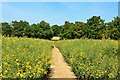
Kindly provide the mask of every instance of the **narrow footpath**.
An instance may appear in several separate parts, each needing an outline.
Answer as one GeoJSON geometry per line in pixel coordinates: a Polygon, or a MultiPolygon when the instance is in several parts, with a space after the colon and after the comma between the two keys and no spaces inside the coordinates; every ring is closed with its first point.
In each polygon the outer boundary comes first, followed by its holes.
{"type": "Polygon", "coordinates": [[[70,66],[68,66],[68,64],[64,61],[64,57],[63,56],[60,52],[58,48],[54,47],[52,50],[52,61],[51,70],[52,70],[50,74],[50,78],[59,78],[57,79],[62,78],[71,79],[69,80],[73,79],[71,80],[77,80],[75,79],[76,77],[74,73],[73,73],[70,66]]]}

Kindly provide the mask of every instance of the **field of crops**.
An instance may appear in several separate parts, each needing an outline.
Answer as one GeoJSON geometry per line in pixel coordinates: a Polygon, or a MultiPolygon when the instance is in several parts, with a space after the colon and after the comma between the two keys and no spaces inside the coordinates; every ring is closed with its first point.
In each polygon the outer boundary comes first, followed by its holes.
{"type": "Polygon", "coordinates": [[[118,70],[118,60],[117,56],[118,46],[118,41],[110,40],[81,40],[83,39],[77,40],[77,39],[75,40],[67,40],[59,41],[56,43],[56,47],[58,47],[65,58],[65,60],[70,64],[68,65],[72,66],[72,68],[75,73],[78,77],[79,78],[86,78],[93,79],[98,78],[103,79],[114,78],[118,78],[119,71],[118,70]]]}
{"type": "MultiPolygon", "coordinates": [[[[82,79],[83,78],[91,79],[96,78],[106,79],[111,78],[118,78],[119,74],[118,67],[118,55],[117,57],[118,51],[118,41],[110,40],[93,40],[89,39],[81,40],[83,39],[77,40],[79,39],[75,39],[73,40],[65,40],[57,41],[55,44],[55,46],[59,48],[65,59],[72,68],[77,77],[82,79]]],[[[48,74],[48,69],[50,68],[51,60],[51,51],[53,44],[53,42],[48,40],[37,39],[31,38],[27,38],[7,37],[2,37],[2,68],[0,64],[0,74],[2,70],[2,77],[5,78],[41,78],[46,77],[44,76],[48,74]]],[[[0,37],[1,39],[1,35],[0,37]]]]}
{"type": "Polygon", "coordinates": [[[16,38],[18,37],[12,38],[6,37],[2,37],[2,77],[5,78],[41,78],[45,76],[48,72],[48,68],[50,67],[51,51],[52,45],[53,45],[51,41],[45,40],[36,39],[28,38],[16,38]]]}

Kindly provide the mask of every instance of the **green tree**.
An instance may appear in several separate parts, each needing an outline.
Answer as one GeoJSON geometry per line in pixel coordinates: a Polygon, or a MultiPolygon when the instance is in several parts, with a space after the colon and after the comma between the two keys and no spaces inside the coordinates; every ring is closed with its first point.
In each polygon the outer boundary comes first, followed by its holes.
{"type": "Polygon", "coordinates": [[[82,22],[80,22],[76,21],[75,24],[75,38],[84,38],[85,32],[86,28],[85,30],[86,23],[82,22]]]}
{"type": "Polygon", "coordinates": [[[89,19],[87,21],[86,28],[87,26],[86,31],[86,37],[89,38],[97,39],[101,39],[102,37],[101,33],[103,32],[101,32],[102,30],[100,29],[104,28],[105,24],[104,23],[105,20],[101,19],[100,16],[94,16],[89,19]]]}
{"type": "Polygon", "coordinates": [[[61,27],[63,27],[62,31],[60,35],[63,39],[66,38],[64,39],[69,39],[82,38],[84,35],[84,31],[85,23],[76,21],[75,23],[71,23],[67,21],[65,21],[65,24],[61,27]]]}
{"type": "Polygon", "coordinates": [[[114,18],[111,23],[110,21],[107,26],[109,32],[107,33],[110,37],[112,39],[120,39],[120,17],[116,16],[118,17],[114,17],[114,18]]]}
{"type": "Polygon", "coordinates": [[[29,31],[31,31],[31,34],[29,34],[33,37],[38,38],[42,39],[40,38],[47,39],[51,39],[53,36],[53,32],[49,24],[50,23],[48,23],[44,21],[39,22],[41,23],[31,25],[31,28],[29,29],[33,29],[29,31]]]}
{"type": "Polygon", "coordinates": [[[54,25],[51,27],[53,31],[53,35],[55,36],[59,36],[62,30],[62,26],[54,25]]]}
{"type": "Polygon", "coordinates": [[[74,39],[75,37],[75,30],[74,32],[75,28],[75,25],[74,24],[69,22],[70,21],[65,21],[65,24],[62,26],[63,28],[61,32],[60,37],[62,37],[64,39],[74,39]]]}
{"type": "Polygon", "coordinates": [[[12,34],[12,27],[10,27],[9,23],[5,22],[3,23],[2,24],[2,35],[9,36],[13,35],[12,34]]]}
{"type": "Polygon", "coordinates": [[[25,21],[21,20],[19,22],[17,21],[12,21],[12,24],[11,24],[13,28],[13,35],[16,36],[20,37],[25,36],[26,29],[29,25],[29,23],[25,21]]]}
{"type": "Polygon", "coordinates": [[[102,17],[98,16],[94,16],[87,20],[87,23],[82,22],[78,21],[74,22],[76,23],[71,23],[68,21],[64,21],[66,22],[62,25],[61,26],[57,25],[50,26],[49,23],[45,22],[44,20],[36,24],[28,25],[30,24],[26,21],[21,20],[19,21],[12,21],[12,23],[8,23],[6,22],[2,23],[2,34],[6,36],[16,36],[21,37],[25,36],[30,37],[44,39],[50,39],[54,36],[59,36],[63,39],[73,39],[77,38],[80,39],[78,38],[100,39],[104,38],[106,39],[110,38],[111,39],[116,39],[116,40],[120,38],[120,17],[116,16],[111,22],[103,23],[106,21],[100,18],[102,17]]]}

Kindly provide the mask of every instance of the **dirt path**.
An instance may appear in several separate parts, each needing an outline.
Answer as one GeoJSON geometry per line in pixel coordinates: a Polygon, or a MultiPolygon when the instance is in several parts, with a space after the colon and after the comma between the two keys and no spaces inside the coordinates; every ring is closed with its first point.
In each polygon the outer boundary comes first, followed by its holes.
{"type": "Polygon", "coordinates": [[[52,70],[50,74],[50,78],[73,78],[71,79],[74,80],[76,79],[72,79],[77,77],[75,75],[71,70],[71,67],[69,66],[68,65],[64,60],[64,59],[62,55],[58,49],[59,48],[54,47],[52,50],[52,63],[51,68],[52,70]]]}

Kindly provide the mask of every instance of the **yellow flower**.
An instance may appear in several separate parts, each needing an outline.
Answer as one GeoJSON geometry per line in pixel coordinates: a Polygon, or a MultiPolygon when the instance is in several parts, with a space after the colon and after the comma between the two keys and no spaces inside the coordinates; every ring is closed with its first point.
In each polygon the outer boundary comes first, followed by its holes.
{"type": "Polygon", "coordinates": [[[18,61],[18,59],[15,60],[18,61]]]}
{"type": "Polygon", "coordinates": [[[19,65],[19,63],[16,64],[19,65]]]}
{"type": "Polygon", "coordinates": [[[20,74],[20,72],[18,72],[17,75],[18,77],[20,74]]]}
{"type": "Polygon", "coordinates": [[[28,65],[29,63],[30,62],[25,63],[28,65]]]}
{"type": "Polygon", "coordinates": [[[31,66],[29,66],[29,69],[31,69],[31,66]]]}
{"type": "Polygon", "coordinates": [[[25,75],[21,74],[20,73],[20,77],[23,77],[25,75]]]}
{"type": "Polygon", "coordinates": [[[6,73],[9,71],[5,70],[5,74],[6,73]]]}

